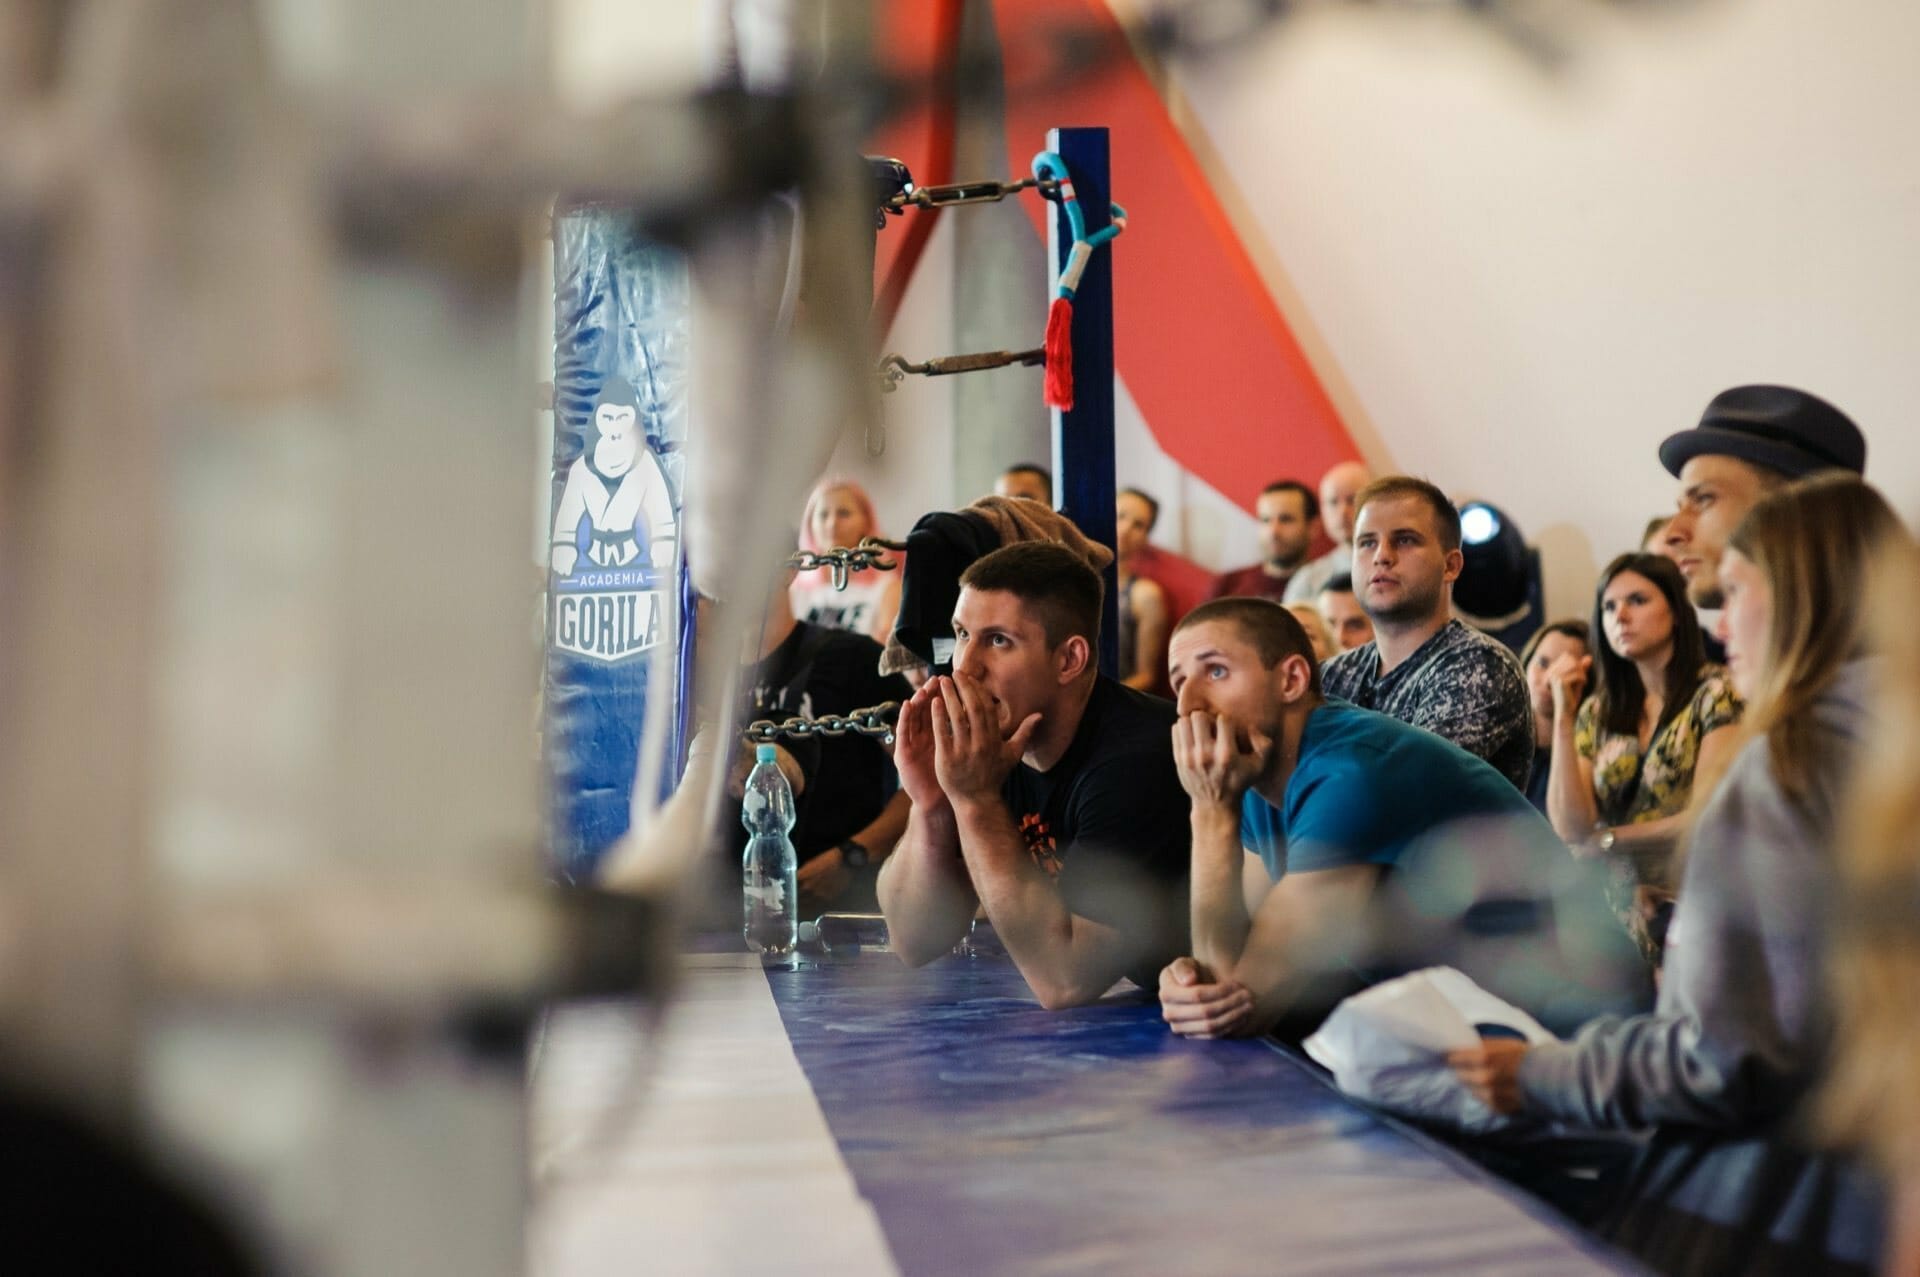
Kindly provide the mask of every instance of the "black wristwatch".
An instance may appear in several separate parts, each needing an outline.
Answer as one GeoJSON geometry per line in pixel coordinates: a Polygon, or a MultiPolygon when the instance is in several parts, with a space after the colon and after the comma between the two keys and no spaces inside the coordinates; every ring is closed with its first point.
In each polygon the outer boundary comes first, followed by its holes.
{"type": "Polygon", "coordinates": [[[838,849],[842,855],[844,865],[851,869],[860,869],[866,867],[871,861],[869,850],[857,840],[847,839],[838,844],[838,849]]]}

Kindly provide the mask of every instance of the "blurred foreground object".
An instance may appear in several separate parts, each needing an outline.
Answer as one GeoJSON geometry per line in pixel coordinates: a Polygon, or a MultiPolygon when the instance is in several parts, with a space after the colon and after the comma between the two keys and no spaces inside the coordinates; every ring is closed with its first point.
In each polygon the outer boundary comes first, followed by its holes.
{"type": "Polygon", "coordinates": [[[1912,1013],[1920,981],[1920,764],[1920,607],[1913,590],[1920,577],[1920,549],[1900,543],[1883,555],[1868,595],[1875,601],[1872,642],[1881,659],[1873,732],[1860,752],[1861,771],[1849,805],[1850,827],[1840,840],[1845,895],[1835,935],[1835,955],[1829,986],[1837,1003],[1836,1049],[1824,1114],[1829,1133],[1841,1146],[1865,1148],[1894,1184],[1895,1196],[1883,1272],[1920,1272],[1920,1024],[1912,1013]]]}

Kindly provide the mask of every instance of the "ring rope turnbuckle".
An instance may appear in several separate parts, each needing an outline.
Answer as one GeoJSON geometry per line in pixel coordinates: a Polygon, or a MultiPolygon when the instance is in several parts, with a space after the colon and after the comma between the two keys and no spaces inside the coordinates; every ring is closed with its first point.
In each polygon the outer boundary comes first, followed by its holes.
{"type": "Polygon", "coordinates": [[[934,377],[981,371],[1010,366],[1037,366],[1044,363],[1046,350],[1042,347],[1021,351],[991,351],[938,357],[914,364],[897,353],[889,353],[880,362],[881,391],[891,393],[909,375],[934,377]]]}
{"type": "Polygon", "coordinates": [[[1008,196],[1029,189],[1036,189],[1044,196],[1051,198],[1057,190],[1058,182],[1050,177],[1037,175],[1033,177],[1002,180],[989,180],[922,186],[909,186],[891,195],[883,207],[890,211],[901,211],[909,207],[927,209],[1001,201],[1008,196]]]}

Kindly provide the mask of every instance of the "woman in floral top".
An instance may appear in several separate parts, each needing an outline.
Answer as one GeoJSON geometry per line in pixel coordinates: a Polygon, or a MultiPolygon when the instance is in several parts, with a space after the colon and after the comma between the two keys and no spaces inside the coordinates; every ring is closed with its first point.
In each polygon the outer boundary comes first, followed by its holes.
{"type": "Polygon", "coordinates": [[[1673,851],[1700,768],[1717,775],[1734,740],[1741,706],[1724,671],[1705,660],[1702,634],[1677,568],[1665,557],[1632,553],[1615,559],[1603,573],[1595,604],[1594,629],[1605,637],[1596,652],[1599,668],[1592,697],[1580,700],[1594,657],[1573,661],[1548,676],[1555,692],[1554,744],[1547,811],[1558,833],[1573,846],[1611,857],[1614,906],[1652,963],[1658,964],[1663,938],[1660,903],[1672,900],[1673,851]]]}

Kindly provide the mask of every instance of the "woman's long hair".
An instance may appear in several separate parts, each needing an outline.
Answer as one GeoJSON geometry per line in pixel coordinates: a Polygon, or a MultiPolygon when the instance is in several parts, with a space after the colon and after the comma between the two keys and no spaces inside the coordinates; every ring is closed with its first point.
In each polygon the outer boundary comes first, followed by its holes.
{"type": "Polygon", "coordinates": [[[1905,538],[1904,528],[1880,494],[1852,474],[1831,474],[1807,479],[1776,491],[1754,506],[1729,539],[1727,547],[1751,561],[1769,585],[1773,603],[1759,680],[1751,689],[1742,723],[1742,736],[1766,738],[1772,775],[1788,797],[1802,804],[1816,800],[1817,738],[1812,707],[1846,663],[1866,654],[1869,644],[1866,622],[1870,570],[1882,549],[1905,538]]]}
{"type": "Polygon", "coordinates": [[[1870,650],[1877,655],[1873,724],[1858,756],[1859,766],[1838,845],[1843,889],[1828,984],[1837,1005],[1833,1074],[1822,1106],[1828,1137],[1843,1145],[1868,1148],[1884,1168],[1907,1177],[1920,1170],[1920,1018],[1913,1013],[1914,990],[1920,987],[1920,767],[1920,593],[1920,551],[1909,538],[1895,537],[1871,576],[1870,650]]]}
{"type": "Polygon", "coordinates": [[[1595,592],[1590,646],[1598,673],[1595,690],[1596,716],[1601,730],[1612,735],[1636,735],[1647,691],[1633,662],[1615,652],[1605,633],[1604,592],[1619,574],[1630,571],[1649,579],[1665,599],[1672,616],[1671,654],[1665,672],[1662,713],[1655,732],[1691,701],[1706,663],[1704,640],[1695,612],[1687,598],[1685,581],[1672,561],[1664,557],[1635,552],[1619,556],[1606,566],[1595,592]]]}

